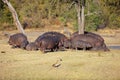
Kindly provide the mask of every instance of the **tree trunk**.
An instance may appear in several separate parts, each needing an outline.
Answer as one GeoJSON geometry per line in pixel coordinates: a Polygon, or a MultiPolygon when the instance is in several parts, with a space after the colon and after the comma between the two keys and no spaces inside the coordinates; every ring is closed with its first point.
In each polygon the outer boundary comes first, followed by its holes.
{"type": "Polygon", "coordinates": [[[81,19],[82,20],[81,25],[81,33],[84,34],[84,30],[85,26],[83,25],[85,25],[84,21],[85,23],[85,19],[84,10],[84,6],[82,4],[82,6],[81,19]]]}
{"type": "Polygon", "coordinates": [[[25,34],[25,33],[21,24],[18,18],[18,16],[15,10],[11,4],[8,0],[1,0],[6,4],[7,4],[9,9],[12,14],[13,18],[18,30],[24,34],[25,34]]]}
{"type": "Polygon", "coordinates": [[[78,33],[81,34],[82,34],[81,31],[81,10],[79,2],[75,4],[75,5],[77,12],[78,24],[78,33]]]}
{"type": "Polygon", "coordinates": [[[80,0],[77,0],[79,1],[75,4],[76,6],[77,13],[78,21],[78,34],[84,34],[84,19],[85,21],[84,12],[84,6],[83,4],[81,8],[80,0]]]}

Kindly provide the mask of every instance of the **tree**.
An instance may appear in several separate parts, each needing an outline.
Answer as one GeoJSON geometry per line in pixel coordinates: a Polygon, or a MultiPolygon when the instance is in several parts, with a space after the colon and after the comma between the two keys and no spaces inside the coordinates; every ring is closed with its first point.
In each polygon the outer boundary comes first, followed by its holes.
{"type": "Polygon", "coordinates": [[[102,14],[101,14],[103,19],[106,21],[107,19],[108,26],[111,28],[120,27],[120,23],[118,23],[120,20],[120,14],[119,16],[120,12],[120,0],[99,0],[98,3],[100,8],[102,12],[102,14]]]}
{"type": "Polygon", "coordinates": [[[78,22],[78,28],[79,34],[84,34],[84,27],[85,29],[84,23],[85,17],[84,12],[85,4],[85,0],[75,0],[75,4],[77,12],[78,22]]]}
{"type": "Polygon", "coordinates": [[[14,21],[19,31],[23,33],[24,35],[25,33],[20,22],[18,18],[18,16],[15,10],[11,4],[8,0],[2,0],[6,5],[7,3],[7,5],[9,9],[12,14],[14,21]]]}

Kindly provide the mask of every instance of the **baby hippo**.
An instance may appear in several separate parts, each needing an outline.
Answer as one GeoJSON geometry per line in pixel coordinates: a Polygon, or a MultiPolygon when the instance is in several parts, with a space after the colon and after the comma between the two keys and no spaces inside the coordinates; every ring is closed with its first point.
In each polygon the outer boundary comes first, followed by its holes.
{"type": "Polygon", "coordinates": [[[35,42],[31,42],[26,46],[26,50],[30,51],[34,51],[39,49],[38,48],[35,44],[35,42]]]}
{"type": "Polygon", "coordinates": [[[11,35],[8,42],[10,46],[11,44],[12,48],[18,48],[16,47],[20,48],[25,49],[26,45],[29,43],[27,39],[27,36],[22,33],[18,33],[11,35]]]}

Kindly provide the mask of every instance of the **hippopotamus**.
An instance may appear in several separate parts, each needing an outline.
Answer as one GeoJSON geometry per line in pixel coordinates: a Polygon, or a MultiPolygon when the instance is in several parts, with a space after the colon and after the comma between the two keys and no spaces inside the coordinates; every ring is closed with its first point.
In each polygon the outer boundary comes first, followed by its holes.
{"type": "Polygon", "coordinates": [[[64,47],[68,49],[74,49],[79,50],[77,49],[82,50],[80,49],[86,50],[92,48],[92,45],[88,42],[80,40],[74,39],[69,39],[64,42],[64,47]]]}
{"type": "Polygon", "coordinates": [[[46,51],[56,51],[58,48],[58,44],[59,44],[58,40],[50,36],[48,36],[41,38],[41,40],[40,41],[35,43],[37,45],[38,49],[39,49],[43,52],[46,53],[46,51]]]}
{"type": "MultiPolygon", "coordinates": [[[[100,35],[90,32],[84,31],[84,35],[88,35],[100,40],[102,42],[104,42],[104,40],[100,35]]],[[[79,35],[78,32],[79,31],[75,32],[74,32],[71,37],[71,38],[77,35],[79,35]]]]}
{"type": "Polygon", "coordinates": [[[38,48],[36,44],[34,43],[36,42],[31,42],[26,46],[26,50],[31,51],[38,50],[38,48]]]}
{"type": "Polygon", "coordinates": [[[104,40],[100,35],[90,32],[86,32],[83,34],[78,34],[78,32],[77,32],[73,33],[73,35],[71,36],[71,40],[80,40],[91,44],[92,48],[89,49],[92,50],[98,50],[109,51],[109,50],[106,46],[104,42],[104,40]]]}
{"type": "Polygon", "coordinates": [[[25,49],[25,48],[29,42],[28,43],[27,36],[22,33],[17,33],[12,35],[11,35],[8,42],[10,46],[11,44],[13,48],[17,48],[16,47],[20,48],[25,49]]]}
{"type": "Polygon", "coordinates": [[[43,38],[49,37],[53,38],[51,39],[55,41],[58,43],[57,47],[59,48],[57,49],[62,49],[63,47],[63,43],[67,38],[65,35],[58,32],[53,32],[55,31],[51,32],[48,32],[44,33],[38,37],[35,41],[36,44],[40,42],[43,38]]]}
{"type": "Polygon", "coordinates": [[[68,40],[65,40],[63,44],[65,44],[63,46],[65,47],[63,48],[70,49],[72,48],[72,44],[71,39],[66,39],[68,40]]]}
{"type": "Polygon", "coordinates": [[[83,40],[78,40],[76,41],[72,41],[72,49],[77,49],[75,50],[79,49],[88,50],[86,49],[92,48],[92,46],[89,42],[81,41],[83,40]]]}

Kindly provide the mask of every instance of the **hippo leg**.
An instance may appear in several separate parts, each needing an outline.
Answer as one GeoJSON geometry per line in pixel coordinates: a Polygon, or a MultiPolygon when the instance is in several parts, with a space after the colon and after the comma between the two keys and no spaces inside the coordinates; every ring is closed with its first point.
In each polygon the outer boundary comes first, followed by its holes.
{"type": "Polygon", "coordinates": [[[95,47],[91,48],[90,50],[94,51],[99,50],[95,47]]]}
{"type": "Polygon", "coordinates": [[[43,48],[40,48],[40,50],[42,53],[46,53],[45,49],[46,50],[47,49],[43,48]]]}
{"type": "Polygon", "coordinates": [[[76,52],[78,49],[76,46],[75,48],[76,52]]]}
{"type": "Polygon", "coordinates": [[[84,47],[83,50],[86,51],[86,47],[84,47]]]}
{"type": "Polygon", "coordinates": [[[57,50],[57,48],[53,49],[51,49],[52,52],[56,52],[57,50]]]}

